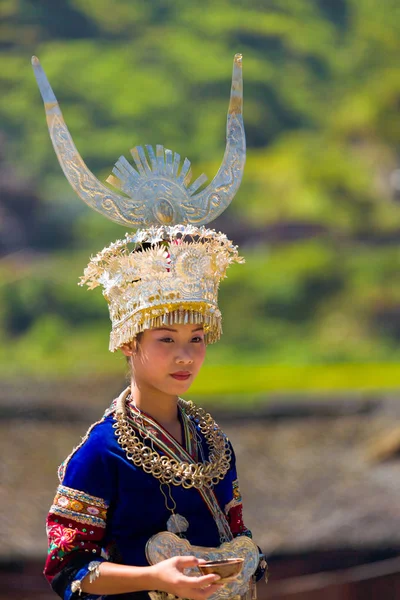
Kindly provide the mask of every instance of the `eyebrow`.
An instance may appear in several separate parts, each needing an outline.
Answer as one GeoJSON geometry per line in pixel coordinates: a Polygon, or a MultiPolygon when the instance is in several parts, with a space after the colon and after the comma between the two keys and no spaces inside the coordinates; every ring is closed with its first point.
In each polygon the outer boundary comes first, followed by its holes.
{"type": "MultiPolygon", "coordinates": [[[[166,327],[160,327],[158,328],[154,328],[151,330],[156,331],[161,331],[178,332],[178,330],[172,328],[166,327]]],[[[203,330],[203,326],[200,326],[192,330],[192,333],[203,330]]]]}

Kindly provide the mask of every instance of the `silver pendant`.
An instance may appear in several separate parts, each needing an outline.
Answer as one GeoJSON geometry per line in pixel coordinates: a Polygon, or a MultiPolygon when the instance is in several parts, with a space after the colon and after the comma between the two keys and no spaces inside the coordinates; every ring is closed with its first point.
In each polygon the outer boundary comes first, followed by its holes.
{"type": "Polygon", "coordinates": [[[189,524],[186,518],[181,515],[177,514],[172,514],[167,522],[167,530],[172,533],[179,534],[188,530],[189,524]]]}

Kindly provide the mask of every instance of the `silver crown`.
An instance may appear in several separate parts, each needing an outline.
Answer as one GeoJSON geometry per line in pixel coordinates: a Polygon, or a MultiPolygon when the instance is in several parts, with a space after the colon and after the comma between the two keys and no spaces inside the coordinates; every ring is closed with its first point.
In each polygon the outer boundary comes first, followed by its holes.
{"type": "Polygon", "coordinates": [[[148,157],[141,145],[131,150],[136,169],[121,155],[107,181],[127,195],[121,195],[102,184],[87,167],[76,148],[63,118],[59,105],[46,76],[37,58],[32,58],[33,68],[44,103],[50,135],[57,156],[65,175],[73,188],[85,203],[111,220],[130,227],[146,227],[154,225],[192,224],[197,226],[209,223],[221,214],[231,202],[240,185],[244,169],[246,148],[242,112],[242,56],[238,53],[234,58],[231,94],[227,120],[226,148],[222,164],[212,182],[200,192],[199,190],[208,178],[203,173],[190,187],[190,162],[186,157],[179,173],[180,156],[160,145],[156,145],[156,154],[151,146],[146,146],[148,157]]]}

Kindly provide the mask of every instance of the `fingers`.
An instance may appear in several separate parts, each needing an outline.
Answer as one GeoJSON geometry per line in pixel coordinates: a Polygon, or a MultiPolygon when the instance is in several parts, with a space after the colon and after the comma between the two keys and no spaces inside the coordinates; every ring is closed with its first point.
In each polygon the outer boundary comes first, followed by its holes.
{"type": "Polygon", "coordinates": [[[221,579],[219,575],[213,574],[208,574],[210,575],[206,575],[197,577],[191,577],[189,578],[191,583],[193,587],[198,588],[203,588],[217,583],[219,579],[221,579]]]}
{"type": "MultiPolygon", "coordinates": [[[[183,556],[175,558],[176,562],[176,566],[178,570],[182,572],[188,568],[197,566],[202,563],[207,562],[203,559],[199,559],[193,556],[183,556]]],[[[221,576],[214,574],[209,574],[196,577],[191,577],[189,578],[192,582],[195,581],[199,584],[198,587],[201,587],[205,585],[209,585],[219,580],[221,576]]]]}
{"type": "Polygon", "coordinates": [[[197,566],[201,561],[194,556],[179,556],[181,557],[176,557],[176,565],[179,570],[183,570],[183,569],[197,566]]]}
{"type": "Polygon", "coordinates": [[[190,591],[189,592],[189,597],[193,600],[205,600],[217,591],[223,586],[221,585],[213,584],[215,585],[210,585],[207,587],[203,589],[194,589],[190,591]]]}
{"type": "Polygon", "coordinates": [[[159,588],[173,593],[182,598],[189,598],[192,600],[205,600],[223,586],[217,582],[221,579],[219,575],[213,574],[194,576],[190,576],[185,573],[185,570],[198,566],[203,561],[193,556],[181,556],[168,559],[163,563],[159,563],[159,565],[164,564],[163,577],[164,581],[169,585],[165,588],[159,588]],[[171,579],[165,576],[171,566],[173,571],[170,571],[171,579]]]}
{"type": "Polygon", "coordinates": [[[181,576],[180,580],[180,584],[189,586],[193,588],[198,589],[204,588],[213,584],[218,584],[218,581],[221,579],[219,575],[213,574],[197,576],[189,576],[185,575],[181,576]]]}

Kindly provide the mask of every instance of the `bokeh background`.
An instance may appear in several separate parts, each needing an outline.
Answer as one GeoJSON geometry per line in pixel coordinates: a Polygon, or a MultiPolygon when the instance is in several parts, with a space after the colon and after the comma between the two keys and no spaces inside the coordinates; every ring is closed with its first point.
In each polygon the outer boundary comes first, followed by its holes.
{"type": "Polygon", "coordinates": [[[400,541],[399,408],[400,266],[400,6],[397,0],[218,0],[153,0],[0,0],[0,442],[4,459],[0,471],[0,527],[8,541],[2,545],[0,574],[6,598],[45,598],[37,573],[46,546],[41,524],[57,483],[54,469],[124,383],[125,359],[107,352],[109,325],[106,305],[99,291],[89,293],[76,285],[90,257],[125,231],[93,212],[76,197],[63,176],[50,143],[42,104],[30,65],[31,54],[39,56],[57,96],[76,145],[92,171],[104,181],[118,157],[137,144],[163,144],[191,160],[195,179],[203,170],[211,179],[222,161],[233,54],[243,52],[247,161],[243,183],[231,207],[213,224],[239,244],[247,265],[232,266],[220,294],[224,320],[224,340],[209,348],[206,366],[194,387],[192,397],[213,408],[236,444],[249,520],[276,567],[264,597],[301,599],[328,598],[328,593],[355,594],[366,581],[362,597],[394,598],[400,541]],[[374,591],[372,579],[390,586],[383,596],[374,591]],[[325,587],[316,573],[325,569],[334,572],[325,587]],[[359,565],[379,560],[385,575],[377,571],[359,565]]]}

